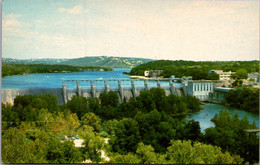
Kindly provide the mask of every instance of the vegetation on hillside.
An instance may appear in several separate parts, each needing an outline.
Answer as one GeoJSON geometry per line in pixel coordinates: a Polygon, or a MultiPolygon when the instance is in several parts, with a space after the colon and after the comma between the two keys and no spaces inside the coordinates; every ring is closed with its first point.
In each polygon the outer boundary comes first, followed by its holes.
{"type": "Polygon", "coordinates": [[[86,57],[71,59],[25,59],[25,60],[5,58],[4,57],[3,62],[10,63],[20,63],[49,64],[61,64],[65,65],[84,66],[98,66],[102,67],[121,68],[131,68],[136,66],[147,62],[152,61],[152,59],[139,58],[121,57],[117,57],[99,56],[94,56],[90,57],[86,57]]]}
{"type": "Polygon", "coordinates": [[[178,61],[161,60],[159,61],[153,61],[137,66],[131,70],[130,74],[133,75],[138,75],[143,76],[145,70],[163,70],[163,72],[162,76],[168,78],[172,75],[175,75],[175,77],[192,76],[194,80],[204,79],[213,80],[217,80],[219,77],[216,75],[207,74],[211,70],[219,70],[237,72],[237,71],[242,74],[237,74],[234,76],[243,78],[245,74],[253,72],[258,72],[259,70],[259,61],[231,61],[211,62],[207,62],[183,61],[182,60],[178,61]]]}
{"type": "Polygon", "coordinates": [[[132,99],[128,102],[118,103],[118,95],[114,92],[102,93],[99,98],[86,98],[75,95],[66,105],[58,105],[56,97],[49,94],[36,96],[31,95],[17,96],[14,101],[14,105],[6,104],[2,104],[2,143],[1,147],[2,155],[2,162],[7,163],[80,163],[88,159],[95,163],[101,162],[106,163],[147,163],[151,164],[155,163],[178,164],[226,164],[257,163],[259,159],[259,137],[254,134],[249,134],[244,130],[249,129],[256,128],[255,124],[249,124],[247,117],[243,117],[240,121],[237,114],[230,116],[228,112],[223,111],[212,119],[216,126],[206,129],[205,134],[201,133],[199,122],[193,120],[185,121],[172,117],[173,114],[180,113],[184,111],[197,111],[201,109],[197,99],[192,97],[179,97],[174,95],[166,96],[163,90],[159,89],[154,89],[142,92],[136,99],[132,99]],[[73,140],[60,141],[65,135],[69,137],[77,136],[84,140],[83,147],[79,148],[74,146],[73,140]],[[111,161],[104,161],[101,156],[101,150],[105,151],[111,161]],[[104,137],[110,138],[109,144],[105,144],[104,137]]]}
{"type": "Polygon", "coordinates": [[[110,71],[113,69],[106,67],[85,67],[66,65],[56,65],[38,64],[18,64],[2,63],[2,77],[15,75],[19,75],[37,73],[44,73],[63,72],[78,72],[82,70],[83,69],[104,69],[104,71],[110,71]]]}

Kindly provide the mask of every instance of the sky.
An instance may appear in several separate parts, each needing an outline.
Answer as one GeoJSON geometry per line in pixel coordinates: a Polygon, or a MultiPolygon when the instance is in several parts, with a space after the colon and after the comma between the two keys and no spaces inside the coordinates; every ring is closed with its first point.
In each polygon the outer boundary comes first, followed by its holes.
{"type": "Polygon", "coordinates": [[[215,61],[259,60],[259,1],[192,1],[162,0],[4,0],[2,7],[2,58],[28,59],[33,58],[76,58],[90,56],[140,57],[144,58],[172,60],[215,61]]]}

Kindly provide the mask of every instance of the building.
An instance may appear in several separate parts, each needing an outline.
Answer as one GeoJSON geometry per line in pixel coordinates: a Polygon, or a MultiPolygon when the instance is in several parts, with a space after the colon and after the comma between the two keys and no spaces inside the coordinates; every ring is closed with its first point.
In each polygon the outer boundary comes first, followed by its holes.
{"type": "Polygon", "coordinates": [[[213,73],[213,72],[219,75],[219,80],[222,80],[227,81],[231,80],[231,75],[235,73],[236,72],[230,72],[232,71],[227,72],[223,72],[223,70],[211,70],[207,73],[209,74],[213,73]]]}
{"type": "Polygon", "coordinates": [[[255,72],[257,73],[249,73],[248,76],[248,80],[255,80],[252,82],[260,82],[260,80],[259,73],[255,72]]]}
{"type": "Polygon", "coordinates": [[[183,87],[185,92],[186,97],[188,95],[194,96],[202,101],[207,101],[209,97],[209,93],[212,92],[213,92],[213,82],[208,80],[201,80],[193,81],[195,80],[190,80],[186,82],[185,82],[183,87]]]}
{"type": "Polygon", "coordinates": [[[148,70],[150,71],[145,71],[144,74],[145,77],[157,77],[161,75],[162,75],[163,71],[164,70],[148,70]]]}

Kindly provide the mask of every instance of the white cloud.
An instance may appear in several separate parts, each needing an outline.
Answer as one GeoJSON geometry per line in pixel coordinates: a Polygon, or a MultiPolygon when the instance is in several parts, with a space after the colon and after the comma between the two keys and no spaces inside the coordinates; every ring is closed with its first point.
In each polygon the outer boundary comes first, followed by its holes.
{"type": "Polygon", "coordinates": [[[5,16],[3,16],[3,28],[14,27],[19,26],[23,26],[24,24],[17,19],[21,16],[19,15],[13,14],[9,14],[5,16]]]}
{"type": "Polygon", "coordinates": [[[67,9],[63,8],[59,8],[58,11],[59,13],[72,14],[82,14],[87,12],[87,10],[82,8],[82,7],[78,5],[76,6],[75,6],[72,8],[67,9]]]}

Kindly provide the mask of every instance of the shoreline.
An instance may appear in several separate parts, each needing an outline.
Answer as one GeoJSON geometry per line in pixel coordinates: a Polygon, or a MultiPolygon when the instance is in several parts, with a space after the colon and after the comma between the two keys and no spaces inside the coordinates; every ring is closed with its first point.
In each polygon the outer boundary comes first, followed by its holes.
{"type": "Polygon", "coordinates": [[[139,76],[129,76],[130,79],[158,79],[158,78],[162,79],[164,77],[154,77],[156,78],[151,77],[139,76]]]}

